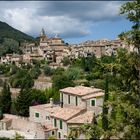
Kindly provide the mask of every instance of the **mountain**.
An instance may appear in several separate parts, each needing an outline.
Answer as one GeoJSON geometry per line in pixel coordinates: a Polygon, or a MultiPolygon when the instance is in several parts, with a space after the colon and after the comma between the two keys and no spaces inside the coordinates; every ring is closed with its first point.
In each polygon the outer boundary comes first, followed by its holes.
{"type": "Polygon", "coordinates": [[[8,23],[2,22],[0,20],[0,38],[9,38],[13,39],[17,41],[20,41],[21,42],[25,40],[30,41],[34,40],[34,38],[16,29],[7,24],[8,23]]]}

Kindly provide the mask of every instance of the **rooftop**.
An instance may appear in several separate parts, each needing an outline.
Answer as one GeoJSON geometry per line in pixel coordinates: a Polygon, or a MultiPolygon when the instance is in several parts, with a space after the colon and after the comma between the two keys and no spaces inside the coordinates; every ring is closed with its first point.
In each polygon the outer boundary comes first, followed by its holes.
{"type": "Polygon", "coordinates": [[[86,100],[88,99],[92,99],[91,98],[104,96],[104,92],[98,92],[96,93],[84,96],[81,98],[86,100]]]}
{"type": "Polygon", "coordinates": [[[69,120],[68,123],[75,124],[79,124],[92,123],[94,115],[92,111],[88,111],[75,117],[69,120]]]}
{"type": "Polygon", "coordinates": [[[63,120],[67,120],[71,118],[82,111],[84,109],[76,108],[78,107],[73,108],[69,108],[65,107],[61,108],[61,107],[57,105],[53,105],[53,106],[50,104],[44,104],[42,105],[32,106],[29,108],[33,108],[41,111],[45,111],[50,113],[50,116],[52,116],[56,118],[62,119],[63,120]]]}
{"type": "Polygon", "coordinates": [[[53,115],[53,117],[65,120],[65,121],[71,118],[76,115],[82,111],[83,110],[75,107],[75,109],[73,108],[69,108],[65,107],[63,108],[59,107],[56,111],[51,114],[52,117],[53,115]]]}
{"type": "Polygon", "coordinates": [[[60,90],[60,92],[69,93],[67,94],[72,94],[80,96],[84,96],[92,93],[102,92],[104,90],[92,87],[78,86],[74,87],[68,87],[60,90]]]}

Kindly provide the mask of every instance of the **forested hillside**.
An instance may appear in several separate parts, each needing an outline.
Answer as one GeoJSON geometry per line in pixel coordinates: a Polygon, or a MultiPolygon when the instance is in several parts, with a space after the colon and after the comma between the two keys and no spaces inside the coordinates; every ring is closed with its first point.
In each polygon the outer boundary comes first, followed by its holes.
{"type": "Polygon", "coordinates": [[[9,38],[13,39],[17,41],[21,41],[20,42],[25,40],[30,41],[32,41],[34,38],[16,29],[15,29],[7,24],[8,23],[2,22],[0,20],[0,40],[2,40],[2,38],[9,38]]]}

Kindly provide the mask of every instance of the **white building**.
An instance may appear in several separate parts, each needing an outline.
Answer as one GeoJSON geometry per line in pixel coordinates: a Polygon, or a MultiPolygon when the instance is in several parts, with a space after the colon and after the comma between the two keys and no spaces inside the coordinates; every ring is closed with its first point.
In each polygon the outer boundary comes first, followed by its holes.
{"type": "Polygon", "coordinates": [[[103,98],[104,94],[103,90],[90,87],[79,86],[75,87],[70,87],[60,90],[60,98],[61,104],[59,107],[58,105],[54,105],[52,100],[51,99],[50,104],[39,105],[30,107],[30,118],[29,118],[31,122],[35,122],[41,124],[44,129],[42,135],[38,137],[43,138],[47,138],[50,136],[54,135],[56,138],[61,139],[65,139],[68,137],[70,130],[71,127],[79,126],[83,124],[90,123],[90,125],[93,121],[94,117],[94,115],[99,114],[102,112],[103,98]]]}
{"type": "MultiPolygon", "coordinates": [[[[60,90],[60,99],[61,103],[62,104],[58,105],[53,104],[53,100],[51,98],[49,104],[30,106],[29,111],[29,118],[6,114],[4,114],[4,118],[0,121],[0,131],[10,132],[12,130],[18,131],[22,132],[27,135],[30,135],[36,139],[47,139],[51,136],[53,136],[57,138],[58,139],[67,139],[69,135],[71,128],[78,127],[84,124],[93,124],[94,122],[94,116],[101,113],[102,111],[103,100],[104,92],[103,90],[92,87],[77,86],[75,87],[68,87],[60,90]]],[[[80,138],[86,138],[83,134],[82,137],[80,135],[80,138]]]]}

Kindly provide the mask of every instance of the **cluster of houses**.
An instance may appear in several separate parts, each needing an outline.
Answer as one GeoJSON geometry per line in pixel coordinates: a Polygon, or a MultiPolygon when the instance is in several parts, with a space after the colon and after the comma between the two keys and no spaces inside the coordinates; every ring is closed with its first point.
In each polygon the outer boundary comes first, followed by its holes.
{"type": "MultiPolygon", "coordinates": [[[[54,137],[58,139],[67,139],[69,136],[71,129],[79,127],[85,124],[93,124],[94,126],[94,120],[95,116],[101,114],[102,112],[103,101],[104,95],[104,91],[100,89],[92,87],[78,86],[74,87],[68,87],[60,90],[60,103],[58,104],[54,104],[52,98],[50,99],[50,103],[46,104],[30,106],[29,111],[29,117],[27,118],[16,116],[17,115],[4,114],[4,118],[0,120],[0,130],[10,131],[15,130],[15,131],[24,132],[24,135],[26,139],[27,137],[26,136],[30,134],[35,139],[47,139],[53,136],[54,137]]],[[[85,134],[81,134],[78,139],[85,139],[85,134]]]]}
{"type": "Polygon", "coordinates": [[[113,40],[110,41],[106,39],[95,41],[88,41],[78,44],[70,44],[66,43],[58,36],[57,35],[54,37],[49,38],[45,33],[44,29],[42,29],[40,36],[40,40],[39,45],[37,45],[34,43],[24,43],[23,48],[22,46],[23,55],[13,54],[8,54],[5,56],[1,57],[0,62],[3,63],[11,63],[13,62],[17,64],[18,66],[21,62],[25,62],[29,63],[32,62],[33,59],[41,60],[45,60],[44,59],[50,62],[50,66],[62,66],[62,61],[64,57],[68,57],[70,59],[74,59],[80,57],[86,57],[90,55],[94,55],[99,58],[103,55],[108,55],[115,54],[118,47],[119,48],[125,48],[132,52],[133,48],[132,46],[128,46],[125,42],[119,39],[113,40]]]}
{"type": "MultiPolygon", "coordinates": [[[[102,109],[104,96],[104,90],[92,87],[78,86],[75,87],[68,87],[60,90],[60,104],[54,104],[52,99],[50,99],[50,103],[46,104],[36,105],[29,107],[29,117],[27,118],[9,114],[4,114],[4,118],[0,120],[0,132],[9,133],[14,130],[19,132],[23,134],[27,139],[30,134],[32,139],[47,139],[52,136],[58,139],[68,139],[71,129],[79,127],[84,124],[94,124],[94,117],[102,113],[102,109]]],[[[35,45],[35,43],[25,43],[22,48],[23,55],[13,54],[8,54],[0,58],[0,63],[14,63],[19,66],[23,62],[30,63],[34,60],[46,60],[50,62],[50,66],[56,67],[59,66],[63,66],[62,61],[64,57],[68,57],[70,59],[75,59],[79,57],[85,57],[89,56],[94,55],[99,58],[103,55],[110,55],[116,53],[117,48],[125,48],[129,51],[133,51],[133,47],[128,45],[124,42],[119,39],[113,40],[110,41],[106,39],[95,41],[88,41],[78,44],[72,44],[70,45],[64,42],[57,34],[54,38],[50,38],[46,35],[44,30],[42,29],[40,36],[40,41],[38,45],[35,45]]],[[[39,89],[45,89],[47,85],[51,88],[51,83],[47,84],[44,76],[40,76],[34,84],[34,88],[39,89]]],[[[11,89],[14,94],[12,98],[16,97],[20,90],[11,89]]],[[[85,139],[85,135],[81,134],[78,139],[85,139]]]]}

